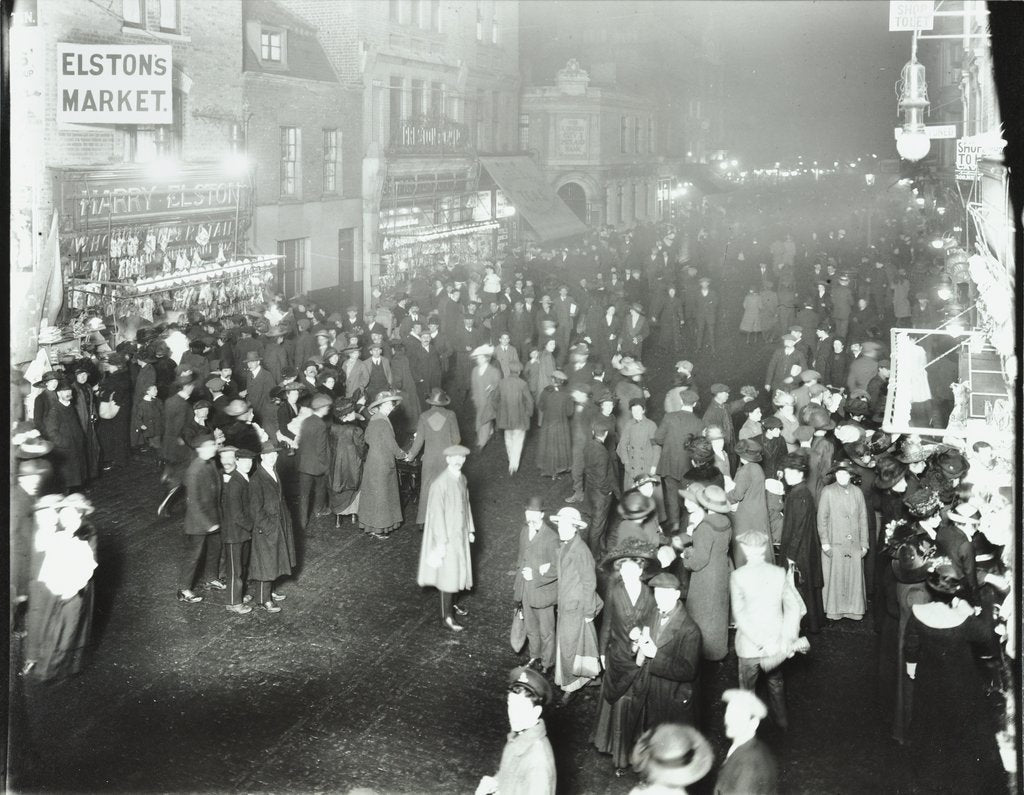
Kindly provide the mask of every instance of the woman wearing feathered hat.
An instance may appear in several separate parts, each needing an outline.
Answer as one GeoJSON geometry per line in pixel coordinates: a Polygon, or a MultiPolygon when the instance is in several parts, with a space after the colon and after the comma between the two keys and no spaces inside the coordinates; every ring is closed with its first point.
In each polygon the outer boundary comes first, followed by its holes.
{"type": "Polygon", "coordinates": [[[367,407],[370,414],[364,437],[368,448],[361,482],[358,521],[365,532],[379,539],[385,538],[402,524],[402,507],[399,489],[396,460],[405,457],[406,453],[397,443],[389,416],[402,399],[399,394],[386,390],[379,393],[367,407]]]}
{"type": "Polygon", "coordinates": [[[641,715],[647,682],[639,681],[642,670],[636,663],[638,644],[644,636],[648,616],[655,607],[653,592],[642,580],[646,567],[658,564],[654,547],[637,538],[625,541],[607,553],[602,561],[602,567],[613,569],[613,579],[608,592],[601,628],[600,647],[604,674],[596,723],[591,740],[600,753],[612,754],[616,775],[623,775],[628,765],[630,752],[641,727],[641,715]]]}

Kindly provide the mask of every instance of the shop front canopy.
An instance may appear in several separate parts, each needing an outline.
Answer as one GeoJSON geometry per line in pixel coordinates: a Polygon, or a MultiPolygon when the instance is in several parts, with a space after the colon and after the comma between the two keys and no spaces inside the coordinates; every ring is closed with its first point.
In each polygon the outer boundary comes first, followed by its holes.
{"type": "Polygon", "coordinates": [[[532,160],[525,156],[481,157],[480,162],[520,215],[533,230],[541,243],[581,234],[588,229],[562,200],[548,183],[532,160]]]}

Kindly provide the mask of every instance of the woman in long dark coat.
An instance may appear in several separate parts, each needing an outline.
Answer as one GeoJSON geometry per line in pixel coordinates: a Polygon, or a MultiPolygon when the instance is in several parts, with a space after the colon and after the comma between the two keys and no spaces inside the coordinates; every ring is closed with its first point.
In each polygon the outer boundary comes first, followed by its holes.
{"type": "Polygon", "coordinates": [[[639,637],[651,611],[656,608],[652,590],[640,580],[645,568],[653,559],[653,549],[637,541],[609,552],[603,565],[614,567],[615,575],[606,599],[602,618],[599,645],[604,671],[597,717],[591,740],[599,752],[611,754],[617,775],[621,775],[628,766],[630,752],[643,727],[643,708],[649,676],[645,669],[636,664],[637,651],[633,641],[639,637]]]}
{"type": "Polygon", "coordinates": [[[808,470],[807,458],[799,454],[789,454],[783,460],[783,469],[787,490],[784,506],[784,517],[780,551],[783,561],[792,561],[796,568],[796,586],[808,611],[802,620],[807,632],[814,634],[819,633],[825,622],[822,595],[823,580],[821,544],[817,529],[817,510],[814,498],[805,480],[808,470]]]}
{"type": "Polygon", "coordinates": [[[276,603],[284,597],[273,588],[277,579],[290,575],[296,562],[295,548],[290,513],[283,496],[280,478],[275,470],[280,447],[278,443],[267,441],[261,448],[260,465],[253,470],[249,484],[250,509],[253,522],[249,568],[249,578],[256,586],[254,597],[258,605],[268,612],[279,612],[281,608],[276,603]]]}
{"type": "Polygon", "coordinates": [[[330,466],[328,482],[330,507],[336,518],[336,527],[340,528],[342,515],[352,515],[354,519],[359,506],[359,491],[365,454],[364,432],[359,422],[360,416],[356,411],[356,404],[348,398],[338,398],[331,409],[335,421],[329,426],[330,466]]]}
{"type": "Polygon", "coordinates": [[[71,401],[74,389],[70,383],[63,381],[58,384],[56,391],[57,400],[49,407],[44,422],[44,435],[54,446],[53,455],[61,489],[69,490],[80,487],[88,480],[87,445],[85,433],[80,423],[77,412],[71,401]]]}
{"type": "Polygon", "coordinates": [[[403,399],[401,406],[396,413],[396,417],[400,422],[400,435],[407,440],[409,435],[417,426],[421,412],[421,405],[409,359],[406,353],[404,343],[395,341],[392,345],[391,369],[392,373],[392,387],[402,395],[403,399]]]}
{"type": "Polygon", "coordinates": [[[929,576],[927,583],[935,602],[914,605],[906,630],[905,653],[908,677],[913,670],[914,700],[908,738],[914,746],[909,756],[918,781],[955,782],[958,790],[965,792],[996,792],[1006,786],[995,735],[1000,728],[997,713],[987,701],[981,669],[974,658],[972,647],[989,645],[994,635],[991,608],[978,609],[965,599],[964,583],[949,563],[939,565],[929,576]]]}
{"type": "Polygon", "coordinates": [[[391,532],[401,526],[403,518],[396,463],[396,459],[405,457],[406,453],[398,445],[388,416],[402,400],[399,394],[384,390],[367,407],[371,414],[364,436],[367,448],[360,490],[358,520],[361,528],[367,533],[377,538],[384,538],[391,532]]]}
{"type": "Polygon", "coordinates": [[[96,535],[83,518],[93,511],[91,504],[79,493],[60,500],[51,494],[41,499],[36,511],[37,525],[33,573],[26,624],[26,670],[31,677],[41,680],[50,680],[69,676],[81,670],[92,621],[93,603],[93,574],[96,567],[96,535]]]}
{"type": "Polygon", "coordinates": [[[90,374],[88,368],[77,364],[71,371],[75,380],[73,384],[74,390],[73,404],[85,434],[86,444],[86,474],[89,479],[97,477],[99,473],[100,449],[99,440],[96,433],[96,422],[98,414],[98,407],[95,394],[88,380],[90,374]]]}
{"type": "Polygon", "coordinates": [[[721,661],[728,652],[728,629],[730,609],[729,578],[732,565],[729,553],[732,528],[729,516],[730,507],[724,491],[716,486],[702,487],[690,484],[684,491],[690,524],[703,512],[692,533],[693,544],[683,552],[683,565],[691,574],[687,593],[686,608],[701,630],[704,658],[711,661],[721,661]]]}
{"type": "Polygon", "coordinates": [[[682,342],[683,306],[681,298],[677,296],[675,286],[669,285],[666,300],[658,315],[657,334],[659,348],[667,351],[672,355],[682,350],[682,342]]]}
{"type": "Polygon", "coordinates": [[[423,451],[420,478],[420,488],[416,524],[423,525],[425,521],[427,501],[431,482],[447,467],[443,451],[450,446],[462,443],[456,414],[445,407],[450,404],[450,397],[441,389],[436,387],[426,401],[430,408],[420,415],[414,439],[406,458],[407,462],[412,460],[423,451]]]}
{"type": "Polygon", "coordinates": [[[559,371],[555,371],[555,383],[541,391],[537,405],[540,430],[537,457],[537,465],[544,477],[556,478],[560,474],[570,471],[572,460],[570,420],[574,411],[574,403],[570,394],[564,388],[566,377],[559,371]]]}
{"type": "Polygon", "coordinates": [[[126,360],[122,355],[114,353],[109,356],[107,362],[107,373],[99,385],[98,402],[111,401],[119,407],[116,416],[110,419],[99,418],[97,422],[97,435],[100,442],[102,464],[120,466],[128,464],[130,449],[130,426],[132,402],[132,383],[130,374],[126,370],[126,360]]]}

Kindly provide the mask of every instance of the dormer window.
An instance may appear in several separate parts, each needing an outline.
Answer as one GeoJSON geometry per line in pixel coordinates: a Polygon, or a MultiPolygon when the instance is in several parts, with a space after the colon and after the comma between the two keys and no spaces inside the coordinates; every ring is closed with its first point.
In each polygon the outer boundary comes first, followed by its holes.
{"type": "Polygon", "coordinates": [[[282,32],[277,30],[269,30],[265,28],[261,31],[261,60],[265,62],[280,63],[283,61],[283,48],[284,36],[282,32]]]}

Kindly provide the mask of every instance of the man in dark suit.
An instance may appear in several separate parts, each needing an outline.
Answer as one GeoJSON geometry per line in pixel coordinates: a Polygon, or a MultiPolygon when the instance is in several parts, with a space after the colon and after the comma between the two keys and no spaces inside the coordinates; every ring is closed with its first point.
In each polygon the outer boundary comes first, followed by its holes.
{"type": "Polygon", "coordinates": [[[187,422],[194,414],[189,400],[196,385],[191,381],[178,381],[173,384],[174,393],[164,401],[164,422],[160,455],[164,465],[162,480],[167,485],[167,492],[156,512],[158,516],[167,511],[172,500],[182,486],[186,468],[193,457],[193,452],[186,444],[182,436],[182,432],[187,422]]]}
{"type": "Polygon", "coordinates": [[[669,531],[676,532],[680,525],[680,504],[679,491],[683,478],[692,465],[690,453],[687,447],[691,440],[702,435],[706,426],[705,422],[694,413],[694,407],[699,398],[696,392],[687,388],[679,393],[680,408],[676,411],[666,412],[654,438],[654,443],[662,446],[656,473],[661,476],[665,489],[665,504],[669,531]]]}
{"type": "Polygon", "coordinates": [[[715,351],[715,330],[718,317],[718,301],[717,294],[710,290],[710,278],[704,277],[699,280],[700,288],[694,296],[694,318],[697,350],[701,350],[706,340],[711,351],[715,351]]]}
{"type": "Polygon", "coordinates": [[[325,514],[327,507],[327,473],[330,461],[327,425],[324,420],[332,404],[331,397],[321,393],[314,396],[311,403],[313,414],[305,418],[301,424],[298,439],[299,509],[299,518],[302,529],[307,530],[310,513],[310,498],[312,495],[316,515],[325,514]]]}
{"type": "Polygon", "coordinates": [[[189,465],[184,478],[187,500],[184,527],[183,557],[180,568],[177,598],[180,602],[195,603],[202,601],[203,597],[196,595],[193,589],[206,553],[206,573],[214,572],[207,585],[217,590],[226,590],[226,586],[217,579],[217,570],[221,551],[220,514],[221,476],[213,462],[217,449],[213,435],[201,434],[194,439],[196,457],[189,465]]]}
{"type": "Polygon", "coordinates": [[[228,594],[227,611],[241,615],[252,613],[252,607],[243,602],[243,588],[247,558],[247,546],[251,541],[253,521],[250,512],[248,478],[255,461],[255,453],[248,450],[225,447],[220,450],[220,459],[224,471],[221,499],[221,529],[228,594]]]}
{"type": "Polygon", "coordinates": [[[276,385],[271,375],[262,365],[262,355],[257,351],[251,350],[245,354],[244,364],[247,369],[245,380],[245,392],[242,393],[254,411],[255,420],[268,434],[272,439],[276,437],[277,426],[276,407],[270,396],[270,392],[276,385]]]}
{"type": "Polygon", "coordinates": [[[724,718],[726,735],[732,740],[732,744],[718,774],[714,791],[715,795],[773,795],[777,790],[778,767],[772,751],[755,736],[759,723],[768,713],[763,702],[749,690],[729,689],[723,693],[723,700],[727,705],[724,718]]]}
{"type": "Polygon", "coordinates": [[[590,519],[585,538],[594,558],[599,560],[613,498],[622,499],[621,482],[613,453],[606,445],[607,436],[614,423],[614,419],[598,416],[591,423],[590,430],[592,437],[586,444],[583,455],[584,509],[590,519]]]}
{"type": "Polygon", "coordinates": [[[513,596],[516,603],[521,604],[524,617],[531,658],[539,659],[545,673],[554,666],[556,653],[555,638],[555,606],[557,602],[557,568],[559,553],[559,538],[553,529],[543,521],[544,516],[540,498],[531,497],[525,509],[525,523],[521,531],[513,596]]]}

